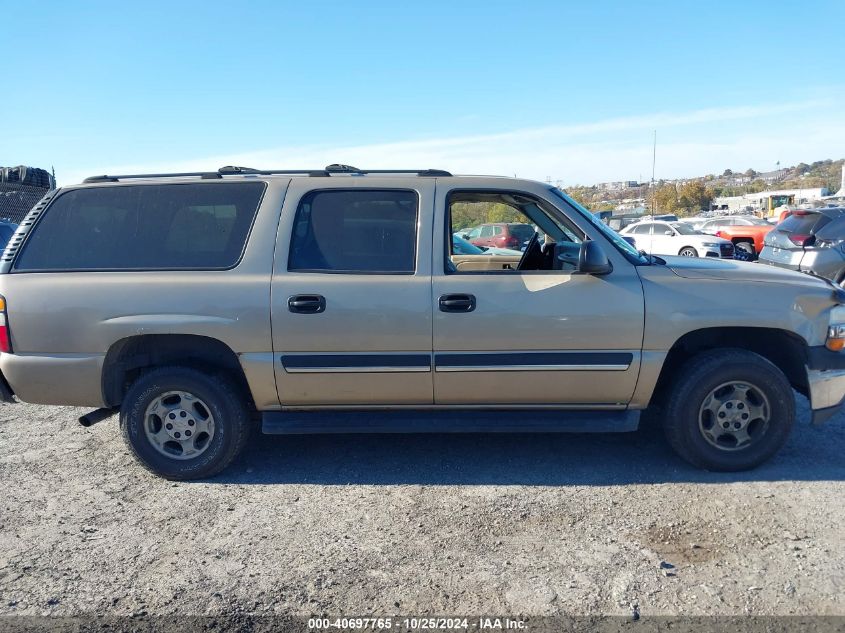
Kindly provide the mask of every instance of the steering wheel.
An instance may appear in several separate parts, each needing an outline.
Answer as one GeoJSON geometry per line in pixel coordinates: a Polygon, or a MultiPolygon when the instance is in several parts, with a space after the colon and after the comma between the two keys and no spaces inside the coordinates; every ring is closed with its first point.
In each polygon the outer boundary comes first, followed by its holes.
{"type": "MultiPolygon", "coordinates": [[[[540,239],[539,233],[535,231],[533,235],[528,242],[515,270],[524,270],[528,269],[529,262],[533,260],[542,260],[542,250],[539,243],[540,239]]],[[[534,269],[538,269],[540,267],[535,265],[534,269]]]]}

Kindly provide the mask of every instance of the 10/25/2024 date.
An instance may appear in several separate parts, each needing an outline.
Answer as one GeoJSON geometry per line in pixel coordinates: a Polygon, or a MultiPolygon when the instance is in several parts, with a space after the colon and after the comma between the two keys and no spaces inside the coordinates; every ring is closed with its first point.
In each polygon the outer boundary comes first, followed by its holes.
{"type": "Polygon", "coordinates": [[[523,630],[525,626],[525,620],[503,617],[480,617],[476,618],[460,617],[349,617],[327,618],[308,618],[308,630],[359,630],[368,631],[390,630],[405,631],[428,630],[523,630]]]}

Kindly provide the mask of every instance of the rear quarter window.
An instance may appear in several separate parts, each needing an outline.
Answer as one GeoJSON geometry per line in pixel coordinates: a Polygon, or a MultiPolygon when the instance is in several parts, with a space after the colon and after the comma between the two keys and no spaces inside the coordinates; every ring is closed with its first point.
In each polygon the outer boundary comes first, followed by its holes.
{"type": "Polygon", "coordinates": [[[213,183],[115,186],[77,189],[61,194],[47,209],[32,231],[15,262],[14,271],[202,269],[228,269],[239,262],[266,184],[262,182],[243,183],[213,183]]]}

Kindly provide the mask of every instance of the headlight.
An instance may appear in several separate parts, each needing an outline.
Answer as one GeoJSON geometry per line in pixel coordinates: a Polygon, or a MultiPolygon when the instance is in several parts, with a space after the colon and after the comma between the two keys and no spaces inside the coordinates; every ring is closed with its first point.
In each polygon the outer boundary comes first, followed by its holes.
{"type": "Polygon", "coordinates": [[[719,243],[707,242],[703,243],[702,244],[703,247],[717,248],[719,245],[719,243]]]}
{"type": "Polygon", "coordinates": [[[845,324],[832,324],[829,326],[826,344],[825,342],[826,347],[832,351],[840,351],[845,349],[845,324]]]}

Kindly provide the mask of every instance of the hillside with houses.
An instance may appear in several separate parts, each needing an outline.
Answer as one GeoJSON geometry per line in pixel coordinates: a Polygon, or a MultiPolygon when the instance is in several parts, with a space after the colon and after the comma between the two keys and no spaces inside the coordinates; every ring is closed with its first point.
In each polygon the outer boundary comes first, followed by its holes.
{"type": "Polygon", "coordinates": [[[758,207],[764,204],[806,204],[837,193],[842,189],[843,159],[826,159],[777,169],[773,171],[758,171],[752,168],[741,171],[728,168],[718,175],[714,174],[671,180],[656,180],[653,184],[630,181],[601,182],[591,186],[566,186],[567,193],[593,211],[635,212],[648,210],[657,213],[674,213],[680,215],[694,215],[704,210],[717,209],[733,212],[764,210],[758,207]]]}

